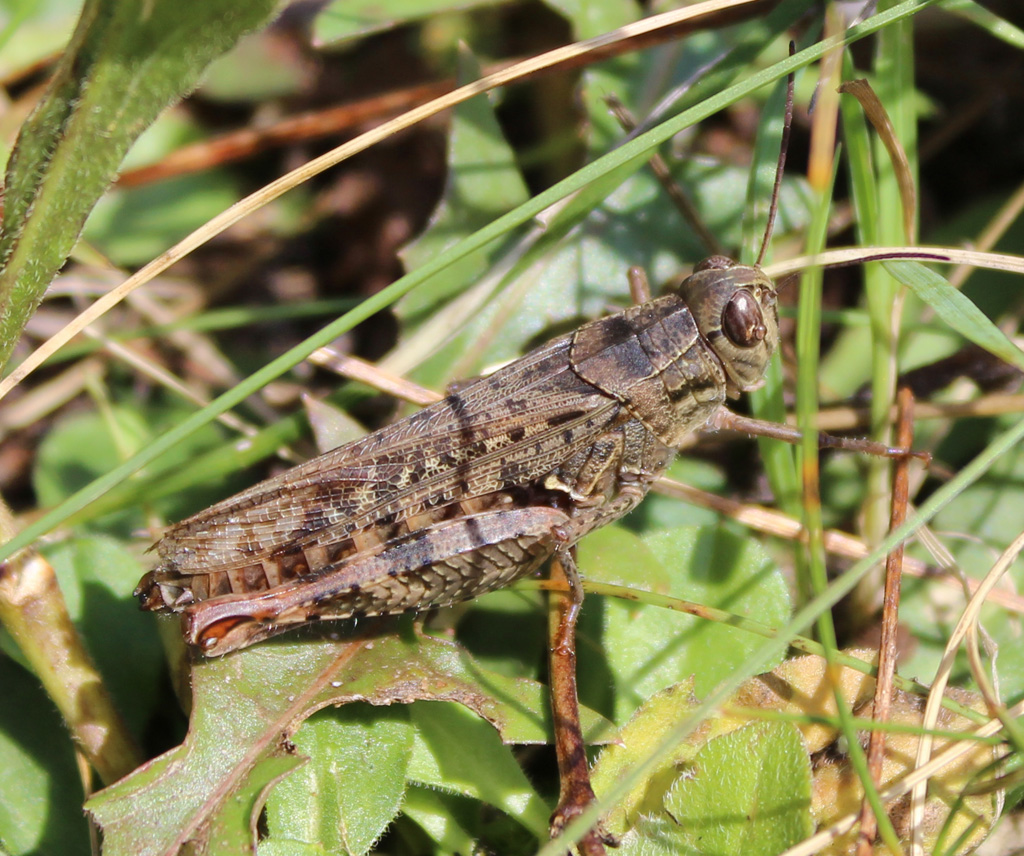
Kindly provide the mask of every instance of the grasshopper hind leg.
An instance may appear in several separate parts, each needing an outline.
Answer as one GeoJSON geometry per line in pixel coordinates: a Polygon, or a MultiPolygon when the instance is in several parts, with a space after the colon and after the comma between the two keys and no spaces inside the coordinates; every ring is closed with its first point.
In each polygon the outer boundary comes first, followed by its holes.
{"type": "Polygon", "coordinates": [[[208,656],[222,655],[310,622],[364,616],[386,615],[451,605],[503,587],[539,568],[558,548],[563,533],[571,531],[571,519],[566,512],[553,507],[535,506],[523,508],[487,511],[440,522],[381,545],[376,551],[360,554],[255,596],[248,594],[217,597],[184,607],[185,640],[208,656]]]}

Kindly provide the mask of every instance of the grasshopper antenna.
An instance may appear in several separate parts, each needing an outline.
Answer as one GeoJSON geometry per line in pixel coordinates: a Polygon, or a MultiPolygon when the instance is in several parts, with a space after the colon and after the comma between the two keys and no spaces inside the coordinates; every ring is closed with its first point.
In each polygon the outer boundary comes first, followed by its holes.
{"type": "MultiPolygon", "coordinates": [[[[784,172],[792,124],[794,96],[794,73],[790,72],[787,81],[787,89],[783,131],[780,148],[766,229],[756,263],[757,267],[762,264],[771,238],[778,209],[778,202],[782,179],[784,172]]],[[[788,53],[792,57],[795,52],[795,44],[791,40],[788,53]]]]}
{"type": "MultiPolygon", "coordinates": [[[[697,207],[684,188],[672,177],[670,169],[662,156],[656,153],[649,159],[648,164],[657,179],[667,193],[686,223],[700,239],[709,255],[720,255],[724,252],[714,235],[703,221],[697,207]]],[[[609,110],[627,134],[632,134],[638,123],[628,109],[614,94],[605,95],[605,102],[609,110]]]]}

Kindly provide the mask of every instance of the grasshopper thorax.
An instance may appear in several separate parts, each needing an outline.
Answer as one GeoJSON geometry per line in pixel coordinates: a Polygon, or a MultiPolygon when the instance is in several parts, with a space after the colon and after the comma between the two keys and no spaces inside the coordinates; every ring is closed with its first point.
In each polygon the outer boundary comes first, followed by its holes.
{"type": "Polygon", "coordinates": [[[678,448],[687,434],[708,420],[728,397],[759,386],[778,339],[775,286],[757,266],[744,266],[717,256],[702,262],[691,276],[676,285],[667,286],[665,295],[581,326],[571,338],[569,357],[571,369],[583,380],[622,403],[626,410],[667,447],[678,448]]]}
{"type": "Polygon", "coordinates": [[[699,263],[689,277],[666,287],[667,293],[676,293],[689,308],[700,332],[720,360],[727,376],[728,390],[731,397],[762,385],[768,362],[778,343],[777,297],[775,284],[758,266],[743,265],[723,256],[712,256],[699,263]]]}

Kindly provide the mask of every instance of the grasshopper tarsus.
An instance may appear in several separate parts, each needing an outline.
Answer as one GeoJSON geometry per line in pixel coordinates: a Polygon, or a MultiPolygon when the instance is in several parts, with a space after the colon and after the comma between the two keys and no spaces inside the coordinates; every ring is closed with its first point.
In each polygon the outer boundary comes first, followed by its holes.
{"type": "Polygon", "coordinates": [[[890,446],[866,439],[837,437],[829,434],[818,433],[818,448],[840,449],[846,451],[861,453],[874,456],[900,460],[910,458],[917,459],[927,466],[931,464],[932,458],[931,454],[925,451],[914,450],[908,447],[890,446]]]}
{"type": "MultiPolygon", "coordinates": [[[[576,850],[579,856],[607,856],[606,847],[617,848],[620,843],[615,837],[610,835],[598,827],[587,831],[575,844],[576,850]]],[[[556,822],[554,813],[552,817],[552,839],[583,811],[567,813],[556,822]]]]}

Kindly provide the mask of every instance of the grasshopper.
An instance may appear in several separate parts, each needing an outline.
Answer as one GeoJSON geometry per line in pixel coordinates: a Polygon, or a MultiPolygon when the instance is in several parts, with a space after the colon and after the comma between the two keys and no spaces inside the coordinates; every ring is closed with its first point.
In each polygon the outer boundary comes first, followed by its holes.
{"type": "Polygon", "coordinates": [[[135,593],[144,609],[181,614],[186,641],[207,656],[223,655],[309,622],[423,610],[457,603],[513,583],[554,557],[561,561],[578,602],[581,589],[571,549],[581,537],[631,511],[666,469],[684,437],[722,412],[727,399],[759,386],[778,339],[775,284],[759,268],[714,255],[661,296],[592,322],[531,352],[488,377],[471,382],[430,407],[263,482],[171,527],[155,546],[161,563],[141,579],[135,593]]]}
{"type": "MultiPolygon", "coordinates": [[[[492,375],[470,382],[424,410],[311,460],[172,526],[155,546],[161,563],[142,578],[135,592],[143,609],[181,614],[185,641],[208,657],[227,654],[301,625],[326,620],[385,615],[451,605],[511,584],[555,558],[562,566],[574,601],[563,632],[569,640],[583,593],[572,547],[586,534],[629,513],[663,474],[686,435],[707,424],[797,442],[797,431],[732,414],[725,402],[760,386],[778,342],[777,287],[759,266],[772,234],[792,115],[792,83],[790,79],[784,132],[766,230],[756,265],[743,265],[723,255],[711,255],[653,300],[642,269],[629,271],[634,306],[591,322],[528,353],[492,375]]],[[[892,457],[909,452],[866,441],[842,441],[822,436],[820,442],[892,457]]]]}

